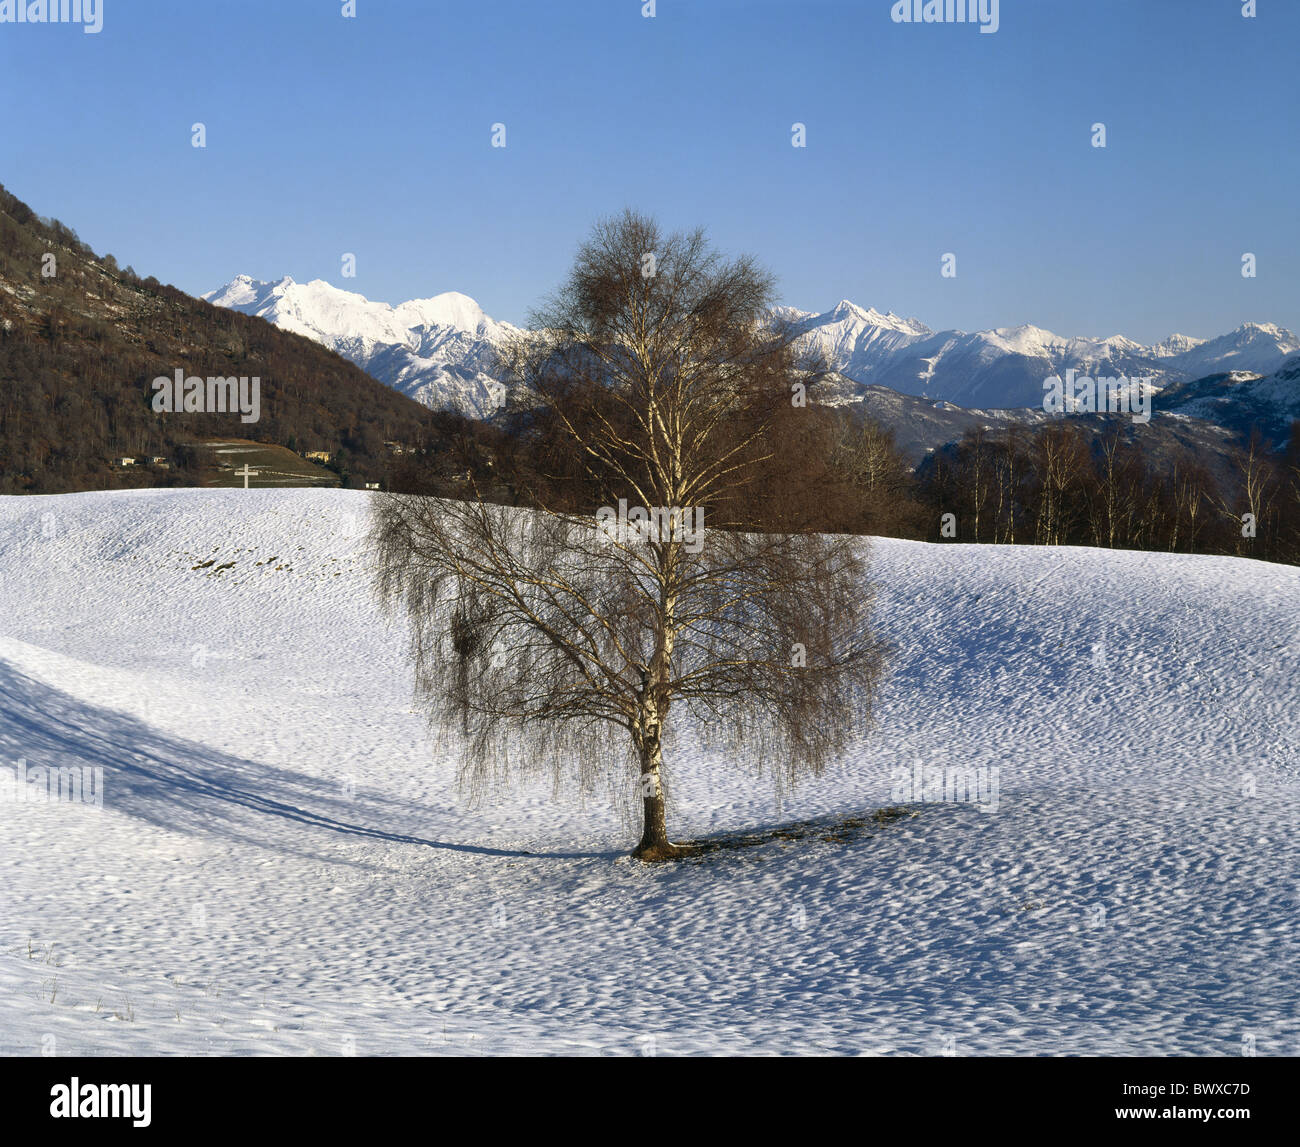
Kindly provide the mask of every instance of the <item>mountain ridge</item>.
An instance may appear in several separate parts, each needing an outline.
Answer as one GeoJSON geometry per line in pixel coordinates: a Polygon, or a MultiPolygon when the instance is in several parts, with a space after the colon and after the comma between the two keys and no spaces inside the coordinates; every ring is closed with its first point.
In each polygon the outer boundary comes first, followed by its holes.
{"type": "MultiPolygon", "coordinates": [[[[1175,334],[1148,346],[1120,334],[1103,337],[1061,335],[1029,323],[973,331],[933,330],[922,321],[840,299],[829,311],[813,312],[787,306],[773,308],[773,316],[787,322],[808,346],[822,354],[833,371],[860,387],[879,385],[907,394],[981,410],[1040,407],[1044,379],[1072,368],[1081,374],[1143,376],[1164,388],[1231,371],[1268,376],[1300,352],[1300,336],[1277,324],[1251,321],[1210,340],[1175,334]]],[[[300,285],[288,276],[270,283],[242,275],[201,297],[215,305],[243,311],[323,343],[394,388],[425,405],[487,419],[503,404],[506,388],[494,372],[495,352],[507,339],[525,333],[523,328],[493,319],[469,296],[452,291],[394,305],[372,300],[319,279],[300,285]]]]}

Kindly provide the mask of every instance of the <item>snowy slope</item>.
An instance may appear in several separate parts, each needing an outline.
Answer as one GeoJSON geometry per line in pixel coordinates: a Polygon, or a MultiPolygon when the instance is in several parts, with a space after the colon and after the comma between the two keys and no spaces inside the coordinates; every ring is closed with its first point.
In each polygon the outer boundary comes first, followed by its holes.
{"type": "Polygon", "coordinates": [[[1300,904],[1300,570],[1239,559],[875,541],[878,621],[899,649],[877,716],[844,765],[776,809],[766,785],[680,743],[669,759],[678,837],[870,811],[893,802],[891,770],[917,761],[1001,769],[997,811],[952,803],[910,803],[915,815],[853,839],[783,842],[650,870],[622,858],[633,838],[602,802],[584,808],[541,787],[467,811],[414,712],[400,629],[383,621],[368,591],[361,544],[368,495],[344,491],[159,490],[0,499],[0,765],[103,767],[105,807],[0,804],[0,1053],[331,1054],[808,1052],[936,1054],[951,1037],[957,1054],[1239,1054],[1248,1035],[1262,1056],[1300,1052],[1297,909],[1300,904]]]}

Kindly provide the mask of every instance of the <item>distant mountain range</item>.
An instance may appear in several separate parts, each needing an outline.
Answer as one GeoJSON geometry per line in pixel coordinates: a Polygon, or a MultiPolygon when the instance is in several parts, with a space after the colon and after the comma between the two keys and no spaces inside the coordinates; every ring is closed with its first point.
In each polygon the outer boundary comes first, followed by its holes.
{"type": "Polygon", "coordinates": [[[1122,336],[1066,338],[1029,324],[968,333],[955,330],[934,332],[918,320],[864,309],[844,299],[828,312],[815,313],[784,309],[780,313],[808,338],[837,372],[858,383],[886,386],[905,394],[919,395],[968,407],[998,408],[1041,407],[1044,379],[1072,368],[1081,374],[1153,378],[1158,388],[1228,370],[1261,374],[1276,370],[1300,351],[1300,336],[1272,324],[1248,323],[1217,339],[1201,340],[1178,334],[1149,347],[1122,336]]]}
{"type": "MultiPolygon", "coordinates": [[[[1149,347],[1118,334],[1107,338],[1063,337],[1029,324],[975,332],[933,331],[919,320],[862,308],[844,299],[826,312],[779,310],[838,373],[834,402],[861,402],[869,385],[980,409],[1041,408],[1044,379],[1072,368],[1083,374],[1149,376],[1166,392],[1157,409],[1181,411],[1233,425],[1243,417],[1232,389],[1276,373],[1300,350],[1300,336],[1270,323],[1249,323],[1209,341],[1177,334],[1149,347]],[[1199,388],[1186,385],[1212,377],[1218,381],[1199,388]]],[[[430,407],[451,409],[482,419],[500,407],[506,389],[492,371],[494,351],[520,328],[491,319],[474,300],[455,291],[391,306],[318,280],[302,285],[287,277],[269,284],[242,275],[202,297],[215,304],[256,316],[330,347],[388,385],[430,407]]],[[[1266,395],[1271,422],[1279,426],[1300,415],[1300,385],[1292,374],[1253,386],[1251,409],[1266,395]]]]}

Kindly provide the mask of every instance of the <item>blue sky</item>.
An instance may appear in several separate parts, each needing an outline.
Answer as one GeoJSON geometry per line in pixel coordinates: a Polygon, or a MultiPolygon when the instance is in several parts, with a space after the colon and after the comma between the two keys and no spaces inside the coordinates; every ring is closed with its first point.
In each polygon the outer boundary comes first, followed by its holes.
{"type": "Polygon", "coordinates": [[[593,220],[629,206],[657,215],[668,228],[703,226],[723,251],[752,253],[777,274],[784,303],[820,311],[844,297],[947,329],[1032,323],[1066,334],[1211,337],[1252,318],[1300,329],[1296,44],[1300,41],[1300,2],[1260,0],[1257,18],[1242,18],[1240,0],[1002,0],[995,35],[969,25],[893,24],[890,0],[658,0],[655,18],[641,16],[642,0],[358,0],[355,20],[341,16],[342,0],[104,0],[104,31],[89,36],[76,27],[0,24],[0,182],[42,214],[60,217],[97,249],[196,294],[243,274],[323,279],[387,302],[460,289],[496,317],[518,322],[560,280],[593,220]],[[1258,277],[1241,277],[1242,252],[1257,254],[1258,277]],[[957,278],[940,277],[943,253],[957,254],[957,278]],[[1108,147],[1091,147],[1091,125],[1105,122],[1108,147]],[[357,255],[356,278],[340,278],[343,253],[357,255]],[[207,148],[191,147],[192,123],[206,124],[207,148]],[[793,122],[806,124],[807,148],[791,147],[793,122]],[[506,148],[490,147],[493,123],[506,124],[506,148]]]}

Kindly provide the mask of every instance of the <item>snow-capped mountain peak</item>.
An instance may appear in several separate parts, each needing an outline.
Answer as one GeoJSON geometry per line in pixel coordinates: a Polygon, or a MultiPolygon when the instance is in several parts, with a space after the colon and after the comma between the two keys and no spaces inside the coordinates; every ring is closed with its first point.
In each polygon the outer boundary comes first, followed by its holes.
{"type": "Polygon", "coordinates": [[[841,299],[832,309],[817,317],[828,323],[844,323],[862,327],[870,327],[917,335],[930,333],[930,329],[916,319],[900,317],[893,312],[882,313],[873,308],[864,308],[846,299],[841,299]]]}
{"type": "Polygon", "coordinates": [[[393,308],[401,321],[412,327],[421,326],[441,326],[450,327],[473,334],[494,330],[501,325],[491,319],[474,299],[462,293],[449,291],[424,299],[411,300],[393,308]]]}
{"type": "Polygon", "coordinates": [[[1154,356],[1158,358],[1166,358],[1185,353],[1203,344],[1206,340],[1175,333],[1150,348],[1154,356]]]}
{"type": "Polygon", "coordinates": [[[1272,323],[1246,322],[1231,332],[1210,340],[1199,341],[1182,352],[1171,355],[1165,364],[1174,366],[1184,378],[1193,379],[1228,371],[1242,371],[1262,375],[1274,372],[1289,358],[1300,352],[1300,338],[1288,329],[1272,323]]]}
{"type": "Polygon", "coordinates": [[[300,285],[289,275],[271,283],[240,274],[223,287],[203,296],[207,301],[266,319],[275,325],[326,345],[385,383],[430,407],[455,409],[475,417],[484,417],[500,406],[505,391],[492,371],[496,348],[517,329],[489,317],[474,299],[455,291],[393,305],[373,300],[318,279],[300,285]]]}
{"type": "Polygon", "coordinates": [[[870,312],[845,299],[841,299],[827,314],[831,318],[838,321],[850,320],[869,321],[871,316],[870,312]]]}

